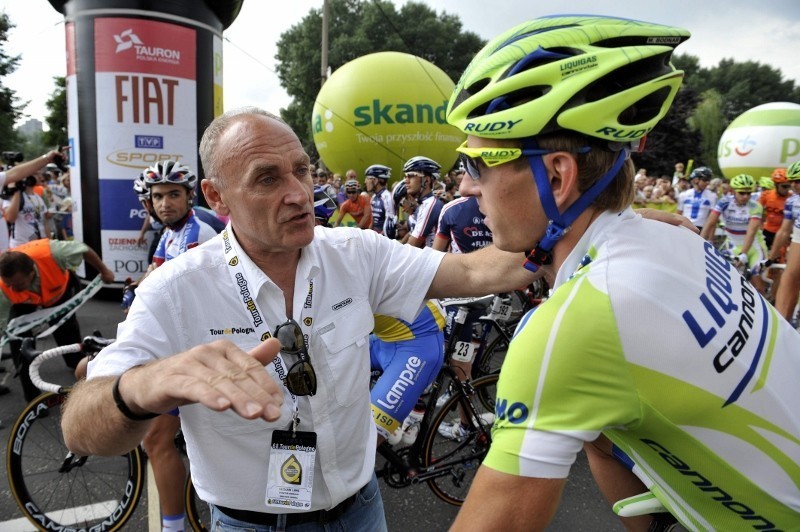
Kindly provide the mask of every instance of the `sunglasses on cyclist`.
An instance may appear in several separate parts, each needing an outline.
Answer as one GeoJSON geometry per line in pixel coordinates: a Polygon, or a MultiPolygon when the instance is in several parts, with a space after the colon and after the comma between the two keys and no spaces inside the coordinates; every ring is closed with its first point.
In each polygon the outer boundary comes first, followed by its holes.
{"type": "Polygon", "coordinates": [[[306,348],[302,330],[298,323],[290,319],[278,326],[275,331],[274,337],[278,339],[281,345],[281,352],[290,355],[295,355],[300,359],[289,368],[286,377],[286,386],[289,391],[296,396],[302,396],[315,395],[317,382],[316,375],[306,348]]]}
{"type": "MultiPolygon", "coordinates": [[[[488,167],[496,166],[510,162],[517,159],[522,156],[538,156],[565,150],[537,149],[526,149],[506,147],[494,147],[470,148],[466,146],[467,142],[466,140],[456,150],[459,154],[460,160],[463,164],[467,174],[474,180],[478,180],[481,178],[478,163],[479,158],[488,167]]],[[[591,146],[585,146],[578,149],[576,153],[587,153],[591,150],[591,146]]]]}

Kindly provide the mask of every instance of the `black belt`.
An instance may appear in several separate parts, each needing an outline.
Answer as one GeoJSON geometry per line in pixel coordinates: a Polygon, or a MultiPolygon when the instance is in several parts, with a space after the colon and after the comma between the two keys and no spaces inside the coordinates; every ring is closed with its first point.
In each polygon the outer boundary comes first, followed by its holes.
{"type": "MultiPolygon", "coordinates": [[[[328,523],[339,519],[352,505],[355,501],[359,492],[349,497],[330,510],[320,510],[308,512],[286,514],[286,526],[293,525],[316,522],[322,524],[328,523]]],[[[264,513],[246,510],[235,509],[214,505],[224,514],[232,518],[249,523],[267,526],[277,526],[277,521],[280,514],[264,513]]]]}

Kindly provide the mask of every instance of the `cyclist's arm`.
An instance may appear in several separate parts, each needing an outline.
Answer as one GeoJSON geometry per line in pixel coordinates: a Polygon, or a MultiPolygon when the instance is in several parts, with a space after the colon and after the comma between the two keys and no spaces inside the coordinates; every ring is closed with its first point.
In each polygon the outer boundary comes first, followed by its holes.
{"type": "Polygon", "coordinates": [[[359,223],[359,227],[362,229],[367,229],[371,228],[373,219],[371,205],[369,199],[363,196],[359,196],[364,199],[363,201],[363,215],[359,223]]]}
{"type": "Polygon", "coordinates": [[[702,230],[701,237],[708,241],[712,241],[716,230],[720,214],[718,210],[712,210],[709,214],[707,221],[702,230]]]}
{"type": "Polygon", "coordinates": [[[331,227],[339,227],[343,218],[350,210],[352,204],[350,200],[347,200],[338,206],[338,215],[336,220],[331,227]]]}
{"type": "Polygon", "coordinates": [[[435,236],[432,248],[438,251],[447,252],[449,249],[450,243],[450,239],[441,235],[441,233],[437,233],[437,235],[435,236]]]}
{"type": "Polygon", "coordinates": [[[556,512],[566,479],[552,479],[517,476],[497,471],[485,466],[481,466],[475,477],[464,504],[459,512],[450,531],[493,530],[515,531],[520,530],[544,530],[556,512]],[[512,494],[524,494],[524,496],[516,496],[512,494]]]}
{"type": "Polygon", "coordinates": [[[412,246],[420,248],[425,247],[425,241],[427,241],[423,238],[419,238],[414,236],[409,233],[407,237],[406,243],[412,246]]]}
{"type": "Polygon", "coordinates": [[[757,232],[761,230],[761,218],[751,218],[749,221],[744,242],[741,248],[740,253],[747,254],[751,248],[756,236],[757,232]]]}
{"type": "Polygon", "coordinates": [[[793,220],[785,217],[780,227],[773,240],[773,244],[768,257],[772,262],[780,260],[781,249],[789,242],[793,226],[793,220]]]}
{"type": "MultiPolygon", "coordinates": [[[[262,367],[272,361],[281,347],[277,340],[269,339],[246,353],[228,340],[198,346],[179,354],[134,368],[124,373],[119,385],[120,396],[131,412],[138,414],[167,412],[179,406],[200,403],[214,411],[233,410],[243,418],[273,421],[279,418],[284,395],[281,389],[262,367]]],[[[81,455],[118,455],[130,451],[141,441],[149,425],[149,421],[134,421],[124,416],[112,399],[112,387],[116,377],[96,377],[79,383],[71,392],[62,415],[62,429],[65,443],[70,450],[81,455]]]]}

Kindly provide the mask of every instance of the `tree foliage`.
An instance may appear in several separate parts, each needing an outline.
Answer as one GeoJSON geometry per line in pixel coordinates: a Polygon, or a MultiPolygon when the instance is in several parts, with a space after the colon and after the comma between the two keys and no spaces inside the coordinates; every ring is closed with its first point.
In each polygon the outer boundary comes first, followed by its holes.
{"type": "MultiPolygon", "coordinates": [[[[361,56],[381,51],[398,51],[424,58],[443,70],[453,81],[457,80],[472,58],[485,43],[475,33],[462,31],[462,23],[457,16],[444,13],[439,14],[423,3],[408,2],[398,10],[387,0],[329,0],[329,25],[328,63],[332,71],[361,56]]],[[[298,134],[312,160],[317,158],[311,126],[311,116],[314,103],[322,83],[321,58],[322,9],[312,9],[306,17],[281,35],[277,45],[277,73],[283,87],[294,100],[287,109],[281,109],[281,116],[298,134]]]]}
{"type": "Polygon", "coordinates": [[[43,143],[53,149],[67,145],[68,141],[68,129],[66,91],[66,81],[65,77],[59,76],[54,77],[55,87],[50,97],[46,103],[49,113],[46,120],[49,130],[44,133],[43,138],[43,143]]]}
{"type": "Polygon", "coordinates": [[[698,98],[697,93],[690,87],[684,86],[679,90],[671,107],[666,115],[648,135],[645,144],[644,152],[633,154],[632,158],[637,168],[647,168],[648,174],[654,176],[667,175],[671,177],[674,170],[674,164],[678,162],[686,163],[689,159],[697,159],[699,155],[700,137],[699,133],[688,128],[687,123],[697,104],[698,98]]]}
{"type": "Polygon", "coordinates": [[[648,168],[649,173],[670,173],[674,162],[693,160],[695,168],[700,165],[709,166],[718,173],[717,147],[726,127],[742,113],[758,105],[779,101],[800,103],[800,88],[791,80],[784,80],[780,70],[754,61],[738,62],[731,59],[723,59],[716,67],[702,68],[698,57],[690,55],[675,55],[672,63],[685,73],[684,84],[667,116],[658,124],[648,137],[646,151],[633,157],[638,166],[648,168]]]}
{"type": "Polygon", "coordinates": [[[0,150],[19,150],[22,140],[14,129],[14,125],[21,115],[24,105],[20,104],[14,91],[7,87],[3,86],[2,78],[15,71],[20,60],[19,56],[8,56],[3,47],[8,40],[9,32],[15,26],[8,17],[6,13],[0,13],[0,150]]]}

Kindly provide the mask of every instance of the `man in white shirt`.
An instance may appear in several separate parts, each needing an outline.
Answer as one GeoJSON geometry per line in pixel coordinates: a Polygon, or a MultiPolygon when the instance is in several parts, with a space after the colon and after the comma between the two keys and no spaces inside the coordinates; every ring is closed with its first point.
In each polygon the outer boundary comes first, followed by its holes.
{"type": "Polygon", "coordinates": [[[89,379],[74,388],[62,422],[67,447],[81,454],[118,454],[137,446],[155,414],[180,407],[193,481],[201,498],[213,505],[213,519],[230,526],[312,527],[339,527],[352,530],[386,530],[382,504],[374,472],[376,433],[370,413],[368,337],[375,312],[412,321],[427,298],[502,291],[531,282],[533,276],[518,267],[520,256],[489,249],[461,256],[403,246],[368,230],[315,228],[312,179],[309,159],[295,133],[277,117],[252,107],[220,115],[206,130],[199,149],[207,178],[200,184],[207,200],[217,213],[231,218],[224,233],[156,269],[143,283],[115,342],[89,365],[89,379]]]}

